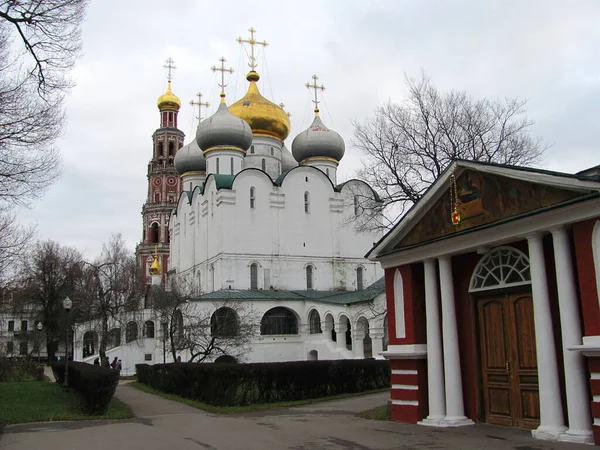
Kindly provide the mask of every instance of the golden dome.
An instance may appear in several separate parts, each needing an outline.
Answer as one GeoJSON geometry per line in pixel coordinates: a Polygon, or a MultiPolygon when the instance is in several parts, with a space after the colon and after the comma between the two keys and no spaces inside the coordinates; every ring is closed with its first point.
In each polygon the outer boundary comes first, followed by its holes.
{"type": "Polygon", "coordinates": [[[156,254],[154,257],[154,260],[149,270],[152,276],[153,275],[160,275],[161,271],[161,267],[159,261],[158,262],[158,257],[156,254]]]}
{"type": "Polygon", "coordinates": [[[279,139],[283,141],[289,135],[290,129],[290,121],[288,115],[282,108],[263,97],[260,93],[256,82],[259,80],[258,72],[252,71],[247,74],[247,79],[250,83],[249,89],[244,97],[229,107],[231,113],[247,122],[255,135],[268,135],[279,139]]]}
{"type": "Polygon", "coordinates": [[[167,91],[162,95],[158,98],[157,103],[159,110],[168,109],[172,109],[179,110],[181,105],[180,99],[172,93],[171,88],[171,82],[169,79],[168,84],[167,91]]]}

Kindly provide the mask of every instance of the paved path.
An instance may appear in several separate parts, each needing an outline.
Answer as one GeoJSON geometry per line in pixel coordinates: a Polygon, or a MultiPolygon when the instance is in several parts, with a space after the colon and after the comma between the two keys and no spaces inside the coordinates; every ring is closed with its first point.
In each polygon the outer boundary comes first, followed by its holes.
{"type": "Polygon", "coordinates": [[[454,429],[441,429],[391,422],[365,420],[355,417],[356,413],[386,403],[389,393],[382,393],[297,407],[228,416],[209,414],[183,404],[163,399],[138,390],[124,383],[118,386],[117,397],[131,406],[136,415],[135,419],[116,421],[59,422],[8,426],[0,440],[0,449],[7,450],[54,449],[67,450],[103,450],[109,449],[178,450],[197,449],[220,450],[277,450],[281,449],[304,450],[338,450],[342,449],[363,450],[389,449],[524,450],[584,450],[592,447],[575,444],[553,443],[534,440],[526,430],[480,425],[454,429]]]}

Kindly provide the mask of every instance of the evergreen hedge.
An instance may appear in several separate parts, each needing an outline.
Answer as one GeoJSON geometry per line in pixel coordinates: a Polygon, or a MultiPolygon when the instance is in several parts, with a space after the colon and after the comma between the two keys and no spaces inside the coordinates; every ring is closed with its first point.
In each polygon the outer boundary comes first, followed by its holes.
{"type": "MultiPolygon", "coordinates": [[[[105,413],[117,387],[119,379],[119,371],[103,367],[80,362],[75,362],[69,361],[69,371],[68,376],[69,386],[74,388],[83,395],[85,412],[88,414],[100,415],[105,413]]],[[[62,360],[51,364],[57,383],[64,384],[65,366],[65,362],[62,360]]]]}
{"type": "Polygon", "coordinates": [[[390,387],[390,370],[388,361],[378,360],[337,360],[335,361],[306,361],[275,363],[231,364],[197,363],[143,364],[136,364],[137,377],[139,381],[161,391],[217,406],[237,406],[261,403],[269,403],[317,398],[347,393],[354,393],[390,387]]]}

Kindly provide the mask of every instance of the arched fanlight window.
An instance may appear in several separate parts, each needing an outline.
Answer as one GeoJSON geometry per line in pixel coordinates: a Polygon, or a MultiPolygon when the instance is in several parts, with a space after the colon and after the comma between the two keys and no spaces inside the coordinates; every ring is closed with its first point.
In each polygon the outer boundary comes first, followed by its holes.
{"type": "Polygon", "coordinates": [[[149,338],[153,338],[155,337],[155,333],[154,322],[150,320],[145,322],[144,327],[144,337],[149,338]]]}
{"type": "Polygon", "coordinates": [[[313,289],[313,267],[312,265],[308,265],[307,267],[306,265],[306,286],[308,290],[313,289]]]}
{"type": "Polygon", "coordinates": [[[298,334],[298,322],[295,314],[289,309],[282,307],[275,307],[266,312],[261,321],[261,335],[283,335],[298,334]]]}
{"type": "Polygon", "coordinates": [[[253,290],[257,290],[258,288],[258,264],[254,263],[250,265],[250,289],[253,290]]]}
{"type": "Polygon", "coordinates": [[[255,189],[254,187],[250,187],[250,208],[253,209],[255,208],[255,189]]]}
{"type": "Polygon", "coordinates": [[[226,307],[221,307],[215,311],[211,317],[211,335],[214,337],[231,337],[239,335],[239,322],[237,314],[232,308],[226,307]]]}
{"type": "Polygon", "coordinates": [[[310,211],[310,195],[308,191],[307,190],[304,194],[304,210],[307,215],[310,211]]]}
{"type": "Polygon", "coordinates": [[[487,254],[480,260],[475,269],[471,278],[470,287],[470,292],[483,291],[493,289],[500,289],[505,287],[531,284],[530,265],[528,258],[523,252],[511,247],[499,247],[494,249],[487,254]]]}
{"type": "Polygon", "coordinates": [[[364,270],[363,267],[359,266],[356,270],[356,289],[359,290],[363,290],[364,285],[363,284],[363,274],[364,270]]]}
{"type": "Polygon", "coordinates": [[[322,333],[321,323],[320,316],[318,312],[318,311],[313,309],[309,314],[310,334],[318,334],[322,333]]]}

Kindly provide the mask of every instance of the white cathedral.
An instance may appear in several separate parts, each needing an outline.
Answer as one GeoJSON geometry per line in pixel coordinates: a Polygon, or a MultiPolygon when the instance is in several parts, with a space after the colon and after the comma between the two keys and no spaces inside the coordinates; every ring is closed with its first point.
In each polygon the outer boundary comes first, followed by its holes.
{"type": "MultiPolygon", "coordinates": [[[[223,88],[217,112],[199,123],[195,138],[185,146],[176,145],[183,140],[176,121],[181,102],[172,92],[170,77],[167,92],[158,99],[162,127],[154,133],[155,151],[149,170],[149,199],[158,200],[155,207],[144,206],[144,238],[138,249],[138,259],[148,272],[152,284],[161,284],[167,280],[182,280],[195,286],[198,296],[188,305],[199,314],[219,314],[219,302],[241,302],[257,317],[249,349],[239,362],[253,362],[380,357],[388,339],[383,271],[379,264],[365,259],[364,255],[381,236],[378,232],[358,231],[356,225],[365,209],[378,204],[377,194],[365,183],[356,179],[339,184],[336,172],[345,152],[345,142],[338,133],[326,127],[319,116],[316,76],[312,87],[315,91],[315,116],[312,124],[293,139],[290,152],[284,143],[290,131],[290,117],[281,107],[263,97],[259,91],[252,34],[248,91],[243,97],[228,107],[223,88]],[[161,219],[157,213],[159,205],[168,206],[168,216],[161,219]],[[163,171],[164,182],[152,182],[155,170],[163,171]],[[160,245],[161,256],[156,251],[162,238],[168,245],[160,245]],[[173,168],[180,178],[172,181],[173,168]],[[175,142],[175,152],[167,142],[175,142]],[[163,133],[165,142],[158,145],[163,133]],[[153,185],[165,187],[155,191],[153,185]],[[177,200],[174,191],[180,192],[177,200]]],[[[116,356],[123,361],[124,374],[133,374],[137,363],[159,363],[171,361],[156,311],[148,303],[144,309],[111,324],[109,360],[116,356]]],[[[97,357],[97,334],[88,322],[77,325],[74,341],[75,360],[91,361],[97,357]]]]}

